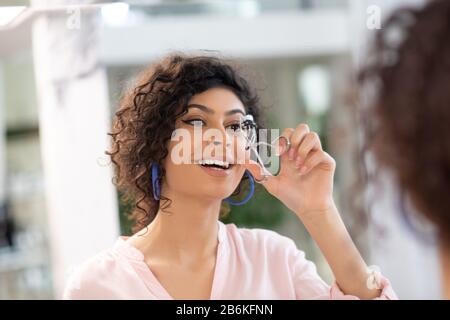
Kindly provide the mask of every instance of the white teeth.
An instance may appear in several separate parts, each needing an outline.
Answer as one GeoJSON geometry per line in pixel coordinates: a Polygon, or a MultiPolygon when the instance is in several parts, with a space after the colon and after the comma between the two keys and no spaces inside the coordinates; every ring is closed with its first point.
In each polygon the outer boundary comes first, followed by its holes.
{"type": "Polygon", "coordinates": [[[222,167],[228,170],[229,164],[227,161],[223,161],[210,159],[205,159],[207,160],[200,160],[197,162],[201,165],[216,165],[222,167]]]}

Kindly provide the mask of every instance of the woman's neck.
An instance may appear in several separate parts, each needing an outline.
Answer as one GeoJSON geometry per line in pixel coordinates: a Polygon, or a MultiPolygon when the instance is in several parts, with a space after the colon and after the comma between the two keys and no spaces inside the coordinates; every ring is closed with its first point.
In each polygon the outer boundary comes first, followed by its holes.
{"type": "Polygon", "coordinates": [[[138,233],[133,244],[145,254],[160,257],[174,262],[185,263],[210,257],[215,254],[217,246],[218,230],[218,223],[221,201],[215,200],[196,199],[191,196],[177,195],[165,195],[172,201],[167,209],[159,210],[154,220],[145,228],[138,233]]]}

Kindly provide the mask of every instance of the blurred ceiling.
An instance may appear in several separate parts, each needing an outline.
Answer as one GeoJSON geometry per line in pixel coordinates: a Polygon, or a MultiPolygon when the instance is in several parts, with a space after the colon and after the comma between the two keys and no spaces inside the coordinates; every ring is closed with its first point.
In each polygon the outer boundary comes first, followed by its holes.
{"type": "MultiPolygon", "coordinates": [[[[161,17],[168,18],[169,28],[172,24],[169,19],[177,16],[177,21],[181,21],[181,18],[201,20],[210,18],[215,19],[219,16],[229,19],[242,17],[250,19],[260,14],[273,13],[304,13],[321,9],[345,9],[347,0],[254,0],[227,1],[223,0],[174,0],[170,1],[160,0],[132,0],[122,4],[129,7],[130,15],[139,21],[138,27],[131,25],[135,32],[151,30],[155,30],[158,25],[154,25],[154,21],[162,21],[161,17]]],[[[120,5],[114,0],[70,0],[66,1],[60,0],[51,1],[13,0],[1,0],[0,9],[5,6],[27,6],[28,8],[17,16],[12,22],[5,26],[0,28],[0,58],[6,58],[17,52],[31,49],[31,38],[33,21],[41,15],[50,12],[58,12],[62,14],[67,14],[67,6],[60,5],[51,7],[47,6],[42,6],[30,8],[30,3],[66,3],[70,5],[80,5],[83,10],[98,9],[105,4],[120,5]]],[[[303,27],[294,22],[292,28],[303,27]]],[[[290,20],[295,21],[295,16],[290,20]]],[[[121,32],[117,28],[115,31],[121,32]]],[[[103,16],[104,20],[108,17],[103,16]]]]}

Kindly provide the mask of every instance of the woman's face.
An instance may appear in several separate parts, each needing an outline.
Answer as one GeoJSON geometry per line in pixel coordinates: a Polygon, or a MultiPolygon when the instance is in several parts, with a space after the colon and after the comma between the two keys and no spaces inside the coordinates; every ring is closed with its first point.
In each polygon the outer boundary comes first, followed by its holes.
{"type": "Polygon", "coordinates": [[[249,157],[249,151],[245,151],[245,139],[240,128],[241,117],[245,114],[245,109],[241,101],[231,90],[221,87],[210,89],[192,97],[188,103],[188,111],[176,121],[177,134],[171,140],[168,147],[169,153],[164,162],[166,174],[162,189],[163,196],[165,187],[172,194],[181,194],[196,197],[216,199],[223,199],[231,195],[238,185],[245,171],[242,162],[249,157]],[[184,162],[180,164],[180,156],[184,162]]]}

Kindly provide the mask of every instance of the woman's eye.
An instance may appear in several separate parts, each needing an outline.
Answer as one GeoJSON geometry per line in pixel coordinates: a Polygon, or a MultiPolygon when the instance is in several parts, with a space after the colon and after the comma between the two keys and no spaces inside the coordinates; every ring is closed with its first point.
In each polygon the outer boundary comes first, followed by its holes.
{"type": "Polygon", "coordinates": [[[183,120],[184,123],[197,127],[201,127],[206,124],[205,123],[203,120],[199,119],[194,119],[190,120],[183,120]]]}
{"type": "Polygon", "coordinates": [[[241,128],[240,124],[232,124],[228,126],[229,129],[234,132],[237,132],[241,130],[241,128]]]}

